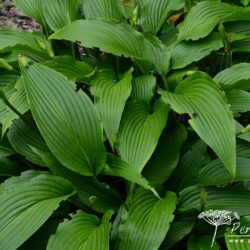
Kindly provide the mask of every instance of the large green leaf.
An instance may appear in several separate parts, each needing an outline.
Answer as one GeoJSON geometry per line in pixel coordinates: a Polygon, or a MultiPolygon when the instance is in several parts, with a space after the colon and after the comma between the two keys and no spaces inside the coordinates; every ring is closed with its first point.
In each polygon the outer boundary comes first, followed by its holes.
{"type": "MultiPolygon", "coordinates": [[[[159,74],[164,75],[169,71],[170,62],[171,56],[171,54],[168,47],[160,40],[156,37],[152,35],[148,34],[147,33],[146,39],[147,37],[147,42],[149,47],[152,52],[152,63],[153,65],[147,70],[152,71],[152,66],[159,74]]],[[[145,62],[142,62],[142,64],[145,64],[145,62]]]]}
{"type": "Polygon", "coordinates": [[[106,52],[114,54],[119,56],[123,55],[127,57],[133,57],[150,60],[150,56],[151,52],[149,47],[145,41],[145,39],[142,34],[134,29],[130,26],[126,24],[118,24],[100,20],[79,20],[67,26],[53,34],[50,38],[53,39],[64,39],[69,40],[74,42],[78,41],[82,43],[82,46],[90,48],[97,47],[106,52]]]}
{"type": "Polygon", "coordinates": [[[150,103],[151,99],[153,98],[156,86],[156,77],[155,77],[152,75],[142,75],[144,76],[134,77],[132,81],[132,86],[131,99],[136,101],[140,101],[150,103]]]}
{"type": "Polygon", "coordinates": [[[88,177],[80,175],[62,166],[58,161],[50,152],[46,152],[41,150],[37,148],[32,147],[32,150],[38,155],[39,155],[46,165],[49,167],[53,174],[58,175],[64,178],[72,183],[76,187],[80,201],[86,206],[99,213],[103,213],[110,209],[117,211],[121,204],[122,200],[119,193],[107,184],[103,182],[99,182],[96,178],[92,177],[88,177]]]}
{"type": "Polygon", "coordinates": [[[223,89],[232,88],[248,90],[250,89],[250,82],[249,84],[250,76],[250,63],[239,63],[218,73],[214,78],[214,79],[217,83],[221,84],[223,89]]]}
{"type": "Polygon", "coordinates": [[[29,32],[23,31],[7,30],[0,30],[0,51],[9,51],[16,47],[15,46],[19,45],[24,46],[37,50],[41,50],[37,41],[37,39],[41,39],[41,38],[29,32]]]}
{"type": "Polygon", "coordinates": [[[250,181],[250,167],[249,169],[250,160],[249,158],[241,157],[237,157],[236,166],[237,166],[236,170],[236,174],[234,178],[232,180],[232,178],[225,169],[222,162],[221,161],[217,159],[211,162],[205,166],[200,170],[199,177],[199,183],[203,185],[225,185],[229,183],[240,181],[250,181]]]}
{"type": "MultiPolygon", "coordinates": [[[[53,54],[53,53],[48,42],[40,37],[40,36],[32,34],[32,33],[24,31],[6,30],[2,29],[1,31],[0,29],[0,52],[10,52],[16,51],[14,52],[19,53],[27,55],[35,59],[40,60],[49,59],[53,54]]],[[[16,60],[18,54],[16,54],[16,60]]]]}
{"type": "Polygon", "coordinates": [[[60,202],[64,201],[74,193],[73,187],[66,181],[59,177],[48,174],[41,174],[36,177],[29,179],[24,182],[18,182],[13,185],[5,192],[1,193],[0,198],[0,245],[1,249],[16,249],[32,235],[49,217],[53,212],[53,211],[59,207],[60,202]]]}
{"type": "Polygon", "coordinates": [[[233,22],[225,23],[225,29],[227,33],[232,33],[243,34],[249,36],[250,36],[250,27],[249,29],[250,22],[248,21],[237,21],[233,22]]]}
{"type": "MultiPolygon", "coordinates": [[[[29,105],[27,99],[23,83],[21,79],[19,79],[16,84],[15,87],[16,91],[9,99],[9,101],[14,108],[21,114],[22,114],[26,113],[29,109],[29,105]]],[[[15,119],[19,118],[19,116],[17,114],[7,107],[7,111],[3,119],[2,126],[2,137],[3,137],[5,133],[15,119]]]]}
{"type": "Polygon", "coordinates": [[[211,147],[221,160],[230,173],[233,175],[235,174],[236,164],[235,133],[235,127],[232,113],[229,109],[225,99],[225,95],[220,90],[216,83],[204,73],[197,72],[183,80],[177,87],[174,93],[164,91],[160,91],[165,102],[170,104],[175,111],[181,114],[188,113],[191,118],[189,122],[192,127],[202,139],[211,147]]]}
{"type": "Polygon", "coordinates": [[[54,57],[52,61],[47,61],[42,64],[52,69],[59,72],[64,75],[70,80],[78,82],[84,82],[95,73],[95,69],[90,65],[84,62],[76,61],[73,57],[67,56],[56,56],[58,57],[54,57]]]}
{"type": "Polygon", "coordinates": [[[71,23],[79,18],[79,1],[81,0],[54,0],[52,1],[48,0],[44,0],[42,1],[41,2],[42,11],[45,21],[46,19],[46,22],[53,31],[55,31],[71,23]]]}
{"type": "Polygon", "coordinates": [[[19,78],[19,76],[18,72],[13,72],[13,71],[11,72],[6,70],[2,70],[1,68],[0,73],[1,71],[0,78],[0,89],[1,89],[8,85],[9,83],[14,82],[19,78]]]}
{"type": "Polygon", "coordinates": [[[44,22],[42,22],[43,18],[42,15],[41,2],[43,1],[39,0],[14,0],[15,5],[25,14],[29,17],[33,18],[41,24],[44,22]]]}
{"type": "Polygon", "coordinates": [[[155,192],[150,186],[147,180],[144,178],[142,176],[137,170],[133,168],[127,163],[115,155],[109,154],[108,157],[107,161],[107,165],[105,169],[104,170],[104,174],[110,175],[113,176],[121,177],[134,183],[136,183],[146,189],[150,189],[152,191],[156,194],[155,192]]]}
{"type": "Polygon", "coordinates": [[[95,104],[100,114],[102,121],[103,126],[106,134],[112,147],[114,143],[117,143],[117,135],[122,115],[126,102],[130,95],[132,87],[131,88],[132,74],[133,69],[131,69],[125,73],[119,82],[116,81],[110,77],[104,76],[100,73],[94,80],[91,87],[91,93],[95,99],[95,104]]]}
{"type": "Polygon", "coordinates": [[[167,192],[166,197],[160,200],[155,197],[151,192],[146,191],[142,189],[138,189],[131,201],[131,206],[126,216],[122,220],[118,226],[117,230],[114,234],[114,249],[125,250],[130,249],[143,250],[147,249],[154,250],[158,249],[166,234],[169,228],[170,223],[173,219],[173,213],[175,209],[176,203],[176,195],[171,192],[167,192]]]}
{"type": "Polygon", "coordinates": [[[245,141],[238,140],[237,143],[236,152],[237,150],[237,156],[245,157],[250,158],[250,143],[245,141]]]}
{"type": "Polygon", "coordinates": [[[101,220],[95,215],[88,214],[82,211],[78,211],[75,215],[72,215],[70,220],[67,220],[60,224],[55,234],[51,236],[47,248],[49,250],[53,250],[57,249],[66,250],[73,250],[77,249],[86,250],[109,250],[109,232],[111,228],[109,221],[113,213],[112,211],[108,211],[101,220]]]}
{"type": "Polygon", "coordinates": [[[169,15],[174,12],[174,11],[179,10],[184,7],[186,1],[182,0],[139,0],[139,7],[140,17],[139,21],[141,24],[145,32],[150,32],[153,34],[157,34],[169,15]]]}
{"type": "Polygon", "coordinates": [[[235,53],[249,53],[250,51],[250,38],[244,38],[246,39],[242,39],[237,41],[232,42],[230,48],[231,46],[231,51],[235,53]]]}
{"type": "Polygon", "coordinates": [[[54,216],[47,221],[26,241],[25,242],[22,246],[17,249],[20,250],[28,250],[26,249],[33,250],[42,250],[46,249],[50,236],[56,232],[58,226],[61,221],[60,216],[56,217],[57,216],[54,216]],[[38,243],[39,241],[39,245],[38,243]]]}
{"type": "Polygon", "coordinates": [[[179,26],[179,37],[178,35],[179,40],[198,40],[199,38],[203,38],[212,32],[212,31],[220,19],[231,15],[235,11],[237,10],[237,7],[234,7],[228,4],[215,1],[202,1],[192,8],[188,13],[184,20],[179,26]]]}
{"type": "Polygon", "coordinates": [[[193,209],[199,210],[204,209],[205,211],[210,210],[225,210],[237,212],[241,216],[250,215],[250,210],[249,193],[248,191],[238,190],[231,188],[218,188],[212,187],[200,188],[196,186],[191,186],[181,191],[178,206],[178,210],[183,211],[187,211],[193,209]]]}
{"type": "Polygon", "coordinates": [[[247,191],[228,189],[213,189],[209,190],[208,188],[208,199],[205,205],[204,209],[207,210],[227,210],[236,212],[241,216],[250,215],[250,209],[249,192],[247,191]]]}
{"type": "Polygon", "coordinates": [[[37,154],[32,151],[31,147],[35,147],[40,149],[41,150],[48,151],[47,147],[37,128],[35,123],[34,123],[33,119],[28,116],[24,116],[25,119],[20,118],[14,122],[10,129],[8,133],[8,137],[9,141],[16,152],[22,155],[29,161],[35,164],[43,166],[47,166],[46,165],[42,159],[37,154]]]}
{"type": "Polygon", "coordinates": [[[42,174],[46,173],[47,175],[47,172],[40,171],[36,170],[30,170],[22,172],[21,171],[21,175],[19,175],[19,176],[6,179],[0,186],[0,195],[1,195],[7,192],[13,188],[16,188],[20,183],[20,185],[26,183],[32,179],[33,178],[37,177],[42,174]]]}
{"type": "Polygon", "coordinates": [[[118,150],[121,158],[130,164],[134,168],[141,172],[143,168],[151,156],[157,146],[158,140],[166,123],[168,115],[168,106],[161,101],[157,101],[152,109],[149,104],[140,102],[132,102],[128,103],[125,109],[121,124],[119,131],[119,135],[118,150]]]}
{"type": "Polygon", "coordinates": [[[170,51],[171,51],[172,56],[171,61],[171,68],[173,69],[177,69],[182,68],[192,63],[192,62],[196,62],[208,55],[213,51],[217,50],[223,47],[223,43],[222,39],[220,35],[216,33],[215,33],[213,34],[212,34],[206,38],[198,41],[182,41],[172,46],[170,51]]]}
{"type": "Polygon", "coordinates": [[[162,184],[167,180],[174,170],[178,163],[180,154],[180,149],[182,144],[187,137],[187,133],[185,128],[182,124],[176,123],[178,124],[174,124],[173,128],[163,132],[162,136],[160,138],[157,146],[153,154],[143,171],[143,174],[154,186],[162,184]]]}
{"type": "MultiPolygon", "coordinates": [[[[15,82],[11,82],[6,86],[0,90],[1,91],[4,93],[5,97],[9,100],[11,97],[15,92],[15,86],[16,82],[14,81],[15,82]]],[[[0,122],[2,123],[4,118],[8,112],[8,110],[6,104],[3,100],[3,99],[0,98],[0,122]]]]}
{"type": "Polygon", "coordinates": [[[231,109],[234,113],[245,112],[250,111],[250,93],[246,91],[237,89],[231,89],[227,91],[226,92],[226,96],[231,109]]]}
{"type": "Polygon", "coordinates": [[[206,149],[206,145],[202,140],[198,140],[193,146],[191,150],[186,153],[180,160],[178,165],[175,170],[171,176],[169,180],[169,187],[170,185],[172,190],[180,191],[189,186],[190,186],[194,185],[198,183],[198,179],[199,171],[200,170],[206,149]]]}
{"type": "Polygon", "coordinates": [[[85,18],[89,19],[93,18],[102,17],[106,18],[107,20],[118,21],[122,21],[121,4],[118,0],[82,0],[83,10],[85,18]]]}
{"type": "Polygon", "coordinates": [[[170,227],[168,232],[160,248],[160,250],[164,250],[173,249],[172,247],[180,241],[190,233],[194,227],[196,223],[197,217],[197,213],[194,214],[190,213],[181,213],[178,215],[176,215],[173,221],[170,225],[170,227]]]}
{"type": "Polygon", "coordinates": [[[75,92],[74,86],[70,84],[64,76],[49,68],[43,65],[35,64],[28,71],[24,71],[23,78],[27,96],[31,109],[34,118],[42,135],[46,142],[49,148],[62,164],[73,171],[89,176],[98,174],[103,169],[106,158],[106,152],[102,141],[103,139],[102,130],[97,112],[94,105],[86,94],[81,91],[75,92]]]}

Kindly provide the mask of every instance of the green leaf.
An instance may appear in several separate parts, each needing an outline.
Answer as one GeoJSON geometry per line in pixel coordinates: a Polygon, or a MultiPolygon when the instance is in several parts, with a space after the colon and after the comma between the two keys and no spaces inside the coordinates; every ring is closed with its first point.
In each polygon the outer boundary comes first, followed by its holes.
{"type": "Polygon", "coordinates": [[[192,63],[192,62],[196,62],[200,60],[211,53],[213,51],[219,50],[219,49],[223,47],[223,43],[222,39],[220,35],[216,33],[212,34],[206,38],[198,41],[182,41],[178,43],[177,43],[171,47],[170,51],[172,55],[171,62],[171,68],[173,69],[177,69],[182,68],[192,63]]]}
{"type": "Polygon", "coordinates": [[[97,20],[79,20],[67,26],[53,34],[50,38],[53,39],[64,39],[69,40],[74,42],[77,41],[81,42],[83,47],[91,48],[96,47],[105,52],[111,53],[115,55],[143,59],[150,60],[151,51],[147,44],[143,35],[139,32],[134,29],[130,26],[126,24],[118,24],[105,21],[97,20]]]}
{"type": "Polygon", "coordinates": [[[218,73],[214,78],[214,79],[217,83],[221,84],[222,88],[227,89],[229,88],[249,90],[250,88],[249,80],[250,78],[250,63],[239,63],[218,73]]]}
{"type": "Polygon", "coordinates": [[[35,170],[27,170],[29,171],[21,172],[21,175],[16,177],[12,177],[5,180],[0,186],[0,195],[7,192],[13,188],[17,188],[15,187],[20,184],[20,185],[26,183],[32,179],[33,178],[37,177],[42,174],[47,174],[47,172],[35,170]]]}
{"type": "Polygon", "coordinates": [[[99,112],[101,117],[104,130],[112,147],[113,147],[113,144],[117,143],[117,135],[122,115],[126,102],[129,97],[131,92],[131,88],[132,74],[133,68],[125,73],[119,82],[117,82],[113,79],[104,75],[100,72],[98,76],[93,80],[91,88],[91,93],[94,97],[96,107],[99,112]]]}
{"type": "Polygon", "coordinates": [[[199,171],[201,167],[204,157],[204,155],[206,151],[206,145],[202,140],[198,140],[193,146],[191,150],[186,153],[180,160],[178,165],[175,170],[171,176],[169,180],[169,187],[170,185],[172,190],[180,191],[187,187],[194,185],[198,183],[198,179],[199,171]]]}
{"type": "Polygon", "coordinates": [[[199,211],[204,205],[205,200],[200,197],[202,197],[201,193],[202,194],[204,195],[202,196],[207,198],[207,194],[205,190],[196,186],[192,186],[186,188],[179,193],[179,197],[177,210],[180,211],[188,211],[194,209],[199,211]]]}
{"type": "MultiPolygon", "coordinates": [[[[231,229],[228,228],[227,232],[225,233],[225,237],[226,245],[228,250],[248,250],[249,248],[249,237],[245,237],[245,235],[242,235],[242,237],[232,237],[231,229]]],[[[249,236],[249,234],[246,235],[249,236]]],[[[247,228],[246,226],[245,228],[247,228]]]]}
{"type": "Polygon", "coordinates": [[[26,249],[33,250],[42,250],[46,249],[49,239],[52,234],[56,232],[58,226],[61,221],[60,216],[57,217],[59,218],[53,217],[55,218],[51,218],[47,221],[26,241],[25,242],[22,246],[17,249],[20,250],[28,250],[26,249]]]}
{"type": "Polygon", "coordinates": [[[85,83],[87,79],[91,77],[95,72],[95,69],[90,65],[84,62],[76,61],[73,57],[67,56],[58,56],[53,58],[53,61],[47,61],[43,63],[42,64],[64,75],[70,80],[78,82],[83,82],[85,83]]]}
{"type": "Polygon", "coordinates": [[[170,226],[169,230],[160,248],[160,250],[165,250],[172,249],[172,247],[180,241],[190,233],[194,227],[196,223],[197,217],[197,215],[193,216],[192,214],[182,213],[178,216],[178,214],[174,219],[170,226]]]}
{"type": "Polygon", "coordinates": [[[134,77],[132,81],[132,85],[131,100],[141,102],[139,101],[150,103],[150,102],[154,95],[156,86],[156,78],[152,75],[142,75],[144,76],[134,77]]]}
{"type": "Polygon", "coordinates": [[[16,72],[11,71],[13,72],[11,72],[3,70],[1,70],[0,79],[0,89],[4,88],[6,86],[10,83],[14,82],[19,78],[19,74],[16,72]]]}
{"type": "Polygon", "coordinates": [[[238,122],[235,120],[235,126],[237,138],[239,138],[248,142],[250,142],[250,132],[245,133],[241,133],[241,131],[245,129],[244,126],[243,126],[238,122]]]}
{"type": "Polygon", "coordinates": [[[83,91],[75,92],[73,87],[63,75],[43,65],[35,64],[29,70],[24,72],[23,78],[27,96],[33,116],[39,129],[49,148],[59,161],[66,167],[83,175],[96,175],[103,169],[106,158],[106,152],[103,143],[102,129],[99,120],[98,114],[93,104],[87,95],[83,91]]]}
{"type": "Polygon", "coordinates": [[[76,214],[72,215],[70,220],[67,220],[60,224],[56,232],[56,234],[51,236],[47,248],[49,250],[59,249],[66,250],[72,250],[76,249],[89,250],[109,250],[109,232],[111,228],[109,221],[113,213],[112,211],[108,211],[101,220],[96,216],[86,213],[82,211],[78,211],[76,214]]]}
{"type": "Polygon", "coordinates": [[[83,9],[84,15],[86,19],[96,18],[103,17],[107,19],[107,20],[116,21],[122,21],[123,17],[122,18],[121,7],[119,1],[115,0],[82,0],[83,9]]]}
{"type": "Polygon", "coordinates": [[[250,215],[250,210],[249,193],[248,191],[238,190],[231,188],[222,188],[208,187],[199,189],[197,186],[192,186],[185,189],[180,193],[180,197],[178,205],[178,211],[187,211],[193,209],[199,210],[204,209],[204,211],[213,210],[225,210],[237,212],[241,216],[250,215]]]}
{"type": "Polygon", "coordinates": [[[249,53],[250,49],[250,38],[245,38],[247,39],[243,39],[236,41],[232,42],[230,48],[231,46],[231,51],[235,53],[249,53]]]}
{"type": "Polygon", "coordinates": [[[228,33],[232,33],[243,34],[249,36],[250,36],[250,27],[249,29],[250,22],[248,21],[234,21],[236,22],[232,22],[226,23],[224,24],[226,32],[228,33]]]}
{"type": "Polygon", "coordinates": [[[0,142],[0,158],[3,158],[11,156],[15,153],[13,148],[11,146],[9,142],[6,138],[5,136],[0,142]]]}
{"type": "Polygon", "coordinates": [[[232,180],[232,178],[225,169],[222,162],[221,161],[217,159],[211,162],[202,168],[199,173],[199,183],[203,185],[225,185],[229,183],[241,181],[249,181],[250,179],[250,171],[249,167],[250,163],[250,159],[249,158],[241,157],[237,157],[236,166],[236,173],[234,178],[232,180]]]}
{"type": "Polygon", "coordinates": [[[35,123],[34,123],[33,119],[28,116],[25,116],[25,119],[20,118],[14,122],[10,129],[8,133],[8,139],[10,143],[17,153],[21,154],[22,155],[29,161],[35,164],[42,166],[46,166],[41,158],[36,153],[35,154],[31,148],[31,147],[35,147],[40,149],[41,150],[48,151],[47,147],[37,128],[35,123]]]}
{"type": "Polygon", "coordinates": [[[2,29],[1,31],[0,29],[0,52],[4,52],[15,51],[29,56],[38,60],[50,59],[52,53],[47,41],[38,36],[33,34],[29,32],[24,31],[6,30],[2,29]]]}
{"type": "Polygon", "coordinates": [[[24,0],[26,1],[20,0],[14,0],[15,6],[19,9],[25,14],[29,17],[33,18],[34,19],[41,24],[43,23],[42,20],[43,20],[41,6],[41,0],[24,0]]]}
{"type": "Polygon", "coordinates": [[[231,188],[227,189],[214,189],[208,190],[208,200],[204,208],[206,211],[211,209],[214,210],[227,210],[236,212],[241,216],[250,215],[250,211],[249,192],[247,191],[229,189],[231,188]]]}
{"type": "Polygon", "coordinates": [[[25,182],[15,184],[7,191],[0,195],[0,245],[1,249],[16,249],[41,227],[44,222],[50,217],[54,210],[58,208],[60,203],[74,194],[74,190],[72,186],[62,178],[47,174],[42,174],[25,182]]]}
{"type": "MultiPolygon", "coordinates": [[[[168,47],[163,44],[159,39],[154,36],[148,34],[147,37],[146,35],[148,45],[152,52],[152,57],[153,69],[157,69],[155,70],[160,74],[166,74],[169,70],[171,54],[168,47]]],[[[150,67],[150,71],[152,71],[151,69],[150,67]]]]}
{"type": "Polygon", "coordinates": [[[212,1],[202,1],[195,6],[191,8],[184,20],[179,26],[179,31],[178,40],[198,40],[199,38],[203,38],[210,34],[219,21],[219,20],[231,15],[235,11],[237,10],[237,7],[224,3],[212,1]]]}
{"type": "Polygon", "coordinates": [[[140,17],[139,21],[141,24],[145,32],[149,32],[156,35],[168,17],[175,11],[179,10],[183,8],[185,4],[185,1],[183,0],[139,0],[139,7],[140,17]]]}
{"type": "Polygon", "coordinates": [[[157,101],[151,109],[150,104],[139,102],[132,102],[128,103],[125,109],[121,124],[119,131],[119,135],[118,150],[121,158],[130,164],[134,168],[141,172],[143,168],[151,156],[157,146],[158,140],[166,124],[168,116],[168,106],[161,101],[157,101]]]}
{"type": "Polygon", "coordinates": [[[0,157],[0,176],[15,176],[19,174],[20,174],[21,170],[20,172],[21,168],[17,165],[18,164],[14,162],[7,158],[4,158],[0,157]]]}
{"type": "Polygon", "coordinates": [[[154,250],[158,249],[166,234],[169,228],[170,223],[173,219],[173,213],[175,209],[176,203],[176,195],[171,192],[167,192],[166,197],[160,200],[155,197],[151,192],[146,191],[142,189],[138,189],[131,201],[131,206],[126,217],[121,222],[115,235],[114,249],[125,250],[130,249],[143,250],[147,249],[154,250]]]}
{"type": "MultiPolygon", "coordinates": [[[[10,83],[9,84],[0,90],[0,92],[2,91],[7,99],[10,99],[11,97],[15,92],[15,86],[16,82],[15,81],[10,83]]],[[[0,123],[2,123],[4,118],[8,112],[7,107],[5,102],[0,98],[0,123]]]]}
{"type": "Polygon", "coordinates": [[[38,155],[39,155],[46,165],[49,167],[53,174],[58,175],[64,178],[72,183],[76,188],[78,192],[79,198],[82,203],[89,207],[93,210],[99,213],[103,213],[110,209],[117,211],[121,204],[122,200],[118,192],[111,188],[110,186],[103,182],[99,182],[96,178],[83,176],[76,173],[62,166],[54,156],[49,152],[45,152],[37,148],[32,147],[32,150],[38,155]]]}
{"type": "Polygon", "coordinates": [[[237,146],[236,148],[237,152],[237,156],[240,156],[250,158],[250,149],[249,145],[250,146],[249,142],[238,140],[237,142],[237,146]]]}
{"type": "MultiPolygon", "coordinates": [[[[16,91],[9,99],[9,101],[14,108],[20,113],[23,114],[27,112],[30,109],[29,106],[26,95],[23,83],[21,79],[19,79],[16,84],[15,87],[16,91]]],[[[2,126],[2,137],[3,137],[5,133],[15,119],[19,118],[19,116],[17,114],[7,107],[7,111],[3,119],[2,126]]]]}
{"type": "Polygon", "coordinates": [[[78,7],[79,9],[79,1],[81,0],[55,0],[51,1],[45,0],[46,1],[41,1],[41,6],[43,15],[46,22],[50,28],[54,31],[55,31],[71,23],[79,18],[80,18],[79,12],[78,7]]]}
{"type": "Polygon", "coordinates": [[[211,236],[205,235],[199,236],[195,234],[192,234],[189,239],[188,241],[187,248],[189,250],[219,250],[220,248],[218,244],[214,243],[213,247],[212,248],[210,243],[211,239],[211,236]]]}
{"type": "Polygon", "coordinates": [[[182,144],[187,138],[187,132],[184,126],[179,123],[175,123],[173,128],[163,133],[160,138],[157,146],[153,154],[143,171],[143,175],[148,179],[153,186],[159,185],[164,183],[169,177],[172,173],[177,165],[178,161],[179,161],[180,151],[182,144]]]}
{"type": "Polygon", "coordinates": [[[24,46],[37,50],[41,50],[38,43],[36,39],[41,39],[41,38],[29,32],[24,31],[6,30],[2,30],[4,29],[0,30],[0,51],[10,51],[18,45],[23,46],[24,46]]]}
{"type": "Polygon", "coordinates": [[[233,112],[233,113],[237,113],[250,111],[250,93],[243,90],[235,89],[230,90],[226,91],[226,95],[230,108],[233,112]]]}
{"type": "Polygon", "coordinates": [[[114,176],[121,177],[134,183],[136,183],[141,186],[145,188],[145,189],[149,189],[155,193],[157,197],[157,195],[156,192],[151,188],[147,180],[144,178],[142,176],[137,170],[133,168],[127,163],[115,155],[109,154],[108,157],[107,161],[107,165],[104,170],[104,174],[114,176]]]}
{"type": "Polygon", "coordinates": [[[235,133],[235,128],[233,116],[227,105],[224,94],[219,89],[216,83],[204,73],[197,72],[188,77],[178,85],[174,93],[164,91],[160,91],[165,102],[170,104],[171,106],[179,114],[188,113],[191,118],[189,122],[192,127],[202,139],[211,147],[221,160],[232,175],[235,175],[236,165],[235,133]]]}

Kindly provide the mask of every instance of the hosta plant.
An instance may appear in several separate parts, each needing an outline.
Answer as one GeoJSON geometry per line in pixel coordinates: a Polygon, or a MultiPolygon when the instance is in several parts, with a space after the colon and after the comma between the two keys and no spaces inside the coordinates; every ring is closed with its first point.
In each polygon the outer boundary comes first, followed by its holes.
{"type": "Polygon", "coordinates": [[[40,24],[42,29],[33,33],[4,29],[0,30],[0,122],[1,126],[0,161],[0,250],[22,249],[75,250],[126,250],[209,249],[213,237],[213,249],[249,249],[249,243],[236,244],[229,241],[228,231],[229,223],[220,223],[215,236],[213,227],[197,217],[204,211],[226,211],[237,214],[247,224],[250,220],[250,138],[249,129],[250,91],[250,12],[249,1],[185,0],[14,0],[15,5],[26,15],[40,24]]]}

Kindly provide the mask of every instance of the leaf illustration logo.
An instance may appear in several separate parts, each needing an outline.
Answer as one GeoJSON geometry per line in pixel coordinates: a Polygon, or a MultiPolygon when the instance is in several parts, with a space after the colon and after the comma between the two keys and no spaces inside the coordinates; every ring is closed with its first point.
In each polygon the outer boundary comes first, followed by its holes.
{"type": "Polygon", "coordinates": [[[211,245],[211,247],[213,247],[215,240],[218,228],[221,225],[231,225],[233,220],[239,220],[240,218],[237,212],[235,212],[224,210],[207,210],[209,211],[201,212],[198,216],[199,219],[203,219],[210,224],[215,226],[215,229],[211,245]]]}

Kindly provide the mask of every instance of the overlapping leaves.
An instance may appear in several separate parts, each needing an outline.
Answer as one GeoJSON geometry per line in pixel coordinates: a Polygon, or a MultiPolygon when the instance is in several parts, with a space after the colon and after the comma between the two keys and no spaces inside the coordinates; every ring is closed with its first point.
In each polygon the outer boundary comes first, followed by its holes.
{"type": "Polygon", "coordinates": [[[83,91],[75,92],[74,88],[63,75],[43,65],[35,64],[29,70],[24,72],[23,78],[26,92],[33,116],[37,124],[40,131],[48,146],[62,164],[72,170],[85,175],[96,175],[103,169],[106,158],[106,152],[102,140],[102,130],[97,112],[93,104],[87,95],[83,91]]]}
{"type": "Polygon", "coordinates": [[[198,134],[215,152],[225,165],[225,166],[232,175],[235,175],[236,165],[235,136],[235,132],[233,116],[227,105],[225,97],[219,89],[218,85],[210,78],[206,74],[197,72],[188,77],[178,85],[174,93],[164,91],[160,91],[165,102],[170,104],[175,111],[181,114],[188,113],[191,118],[189,122],[192,127],[198,134]]]}

